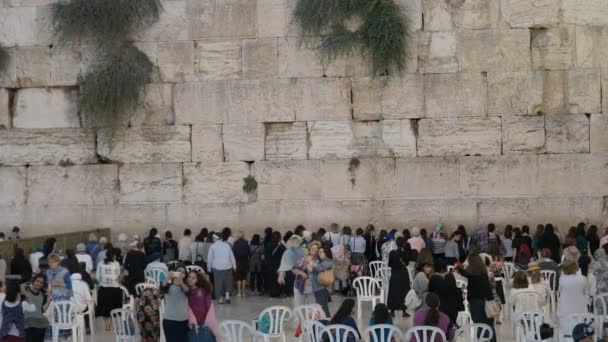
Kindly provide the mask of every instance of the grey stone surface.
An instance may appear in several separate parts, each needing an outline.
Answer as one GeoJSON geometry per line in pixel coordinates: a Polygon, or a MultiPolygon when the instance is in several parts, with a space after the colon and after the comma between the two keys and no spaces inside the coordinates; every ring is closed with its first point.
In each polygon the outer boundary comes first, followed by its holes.
{"type": "Polygon", "coordinates": [[[421,119],[418,123],[418,141],[417,139],[418,156],[474,155],[497,155],[501,153],[501,127],[500,118],[488,117],[490,118],[457,118],[435,119],[421,119]]]}
{"type": "Polygon", "coordinates": [[[0,206],[20,206],[26,203],[27,190],[26,168],[22,167],[0,167],[0,179],[3,179],[0,183],[0,206]]]}
{"type": "Polygon", "coordinates": [[[242,74],[242,59],[241,40],[237,39],[209,39],[195,42],[195,48],[196,72],[198,77],[205,79],[217,79],[240,78],[242,74]]]}
{"type": "Polygon", "coordinates": [[[266,125],[265,150],[265,157],[267,160],[280,159],[307,159],[308,152],[307,135],[307,126],[305,122],[295,122],[291,123],[271,123],[266,125]]]}
{"type": "Polygon", "coordinates": [[[582,114],[578,115],[549,115],[545,117],[546,139],[546,151],[549,153],[588,153],[590,145],[589,118],[585,115],[582,114]]]}
{"type": "Polygon", "coordinates": [[[197,162],[201,161],[205,162],[212,161],[224,161],[224,153],[222,135],[223,128],[221,124],[205,124],[201,125],[192,125],[192,161],[197,162]]]}
{"type": "Polygon", "coordinates": [[[425,117],[431,117],[475,116],[485,116],[487,104],[487,84],[486,77],[479,73],[461,73],[457,74],[436,74],[426,75],[424,81],[425,117]]]}
{"type": "Polygon", "coordinates": [[[546,132],[545,129],[545,116],[504,116],[502,119],[502,150],[503,154],[537,154],[542,153],[545,149],[546,132]]]}
{"type": "Polygon", "coordinates": [[[41,129],[48,128],[76,128],[80,127],[80,119],[78,113],[78,90],[73,88],[22,88],[15,93],[15,105],[12,120],[13,127],[18,128],[37,128],[41,129]]]}
{"type": "Polygon", "coordinates": [[[457,31],[457,38],[458,42],[457,53],[460,72],[487,71],[516,71],[529,70],[530,66],[530,34],[528,29],[488,29],[486,30],[461,30],[457,31]]]}
{"type": "Polygon", "coordinates": [[[332,120],[348,120],[351,116],[351,85],[349,79],[345,78],[299,78],[295,84],[295,110],[296,120],[301,121],[332,120]]]}
{"type": "Polygon", "coordinates": [[[8,129],[12,128],[12,121],[10,103],[10,94],[8,89],[4,88],[0,88],[0,129],[8,129]]]}
{"type": "Polygon", "coordinates": [[[460,181],[463,195],[470,197],[493,197],[534,195],[538,193],[538,156],[493,156],[491,157],[465,157],[460,159],[460,181]]]}
{"type": "Polygon", "coordinates": [[[159,203],[182,202],[182,165],[175,163],[154,163],[152,164],[129,164],[120,166],[118,176],[120,191],[119,203],[159,203]]]}
{"type": "Polygon", "coordinates": [[[257,195],[257,200],[275,200],[320,199],[323,195],[323,187],[322,183],[323,179],[321,172],[321,161],[317,160],[297,160],[282,161],[265,161],[253,163],[251,172],[258,182],[257,195]]]}
{"type": "Polygon", "coordinates": [[[248,161],[263,160],[265,156],[265,126],[261,123],[230,123],[223,126],[223,133],[224,156],[226,161],[248,161]]]}
{"type": "Polygon", "coordinates": [[[608,115],[602,114],[593,114],[590,118],[590,152],[595,153],[608,152],[608,115]]]}
{"type": "Polygon", "coordinates": [[[267,122],[294,121],[294,80],[282,79],[270,79],[268,80],[245,80],[231,81],[229,85],[228,108],[228,121],[233,122],[248,121],[267,122]]]}
{"type": "Polygon", "coordinates": [[[173,106],[175,113],[175,118],[176,124],[190,124],[221,123],[227,121],[227,112],[228,86],[226,81],[204,81],[206,82],[183,83],[176,84],[174,88],[173,106]]]}
{"type": "Polygon", "coordinates": [[[242,179],[249,175],[249,168],[246,163],[236,162],[230,163],[207,163],[191,164],[185,163],[183,166],[183,175],[184,181],[183,190],[184,202],[188,204],[227,203],[232,203],[245,202],[247,199],[247,195],[242,189],[244,183],[242,179]]]}
{"type": "Polygon", "coordinates": [[[608,186],[608,176],[605,171],[605,166],[608,159],[608,156],[604,154],[568,154],[564,155],[547,155],[539,156],[539,180],[540,194],[545,195],[594,195],[601,196],[605,194],[608,186]]]}

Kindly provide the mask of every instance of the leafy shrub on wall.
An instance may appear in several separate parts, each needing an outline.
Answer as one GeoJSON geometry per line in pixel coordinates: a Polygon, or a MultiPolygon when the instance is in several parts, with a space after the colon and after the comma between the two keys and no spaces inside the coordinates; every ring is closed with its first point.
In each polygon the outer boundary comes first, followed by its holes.
{"type": "Polygon", "coordinates": [[[305,42],[320,51],[324,64],[328,63],[338,57],[351,55],[357,53],[371,57],[373,75],[380,75],[404,69],[407,55],[408,20],[394,0],[298,0],[294,13],[294,21],[301,27],[305,42]],[[360,18],[362,22],[356,30],[348,30],[347,21],[354,18],[360,18]],[[321,36],[321,41],[308,38],[321,36]]]}

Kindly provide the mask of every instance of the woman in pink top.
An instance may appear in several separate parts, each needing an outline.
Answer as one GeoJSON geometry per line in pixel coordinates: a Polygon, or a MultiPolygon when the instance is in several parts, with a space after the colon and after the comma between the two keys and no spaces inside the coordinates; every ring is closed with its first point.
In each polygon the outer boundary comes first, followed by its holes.
{"type": "Polygon", "coordinates": [[[212,291],[212,284],[205,278],[203,274],[196,271],[192,271],[188,273],[187,282],[189,289],[188,294],[189,318],[190,332],[189,337],[190,341],[205,341],[210,340],[211,335],[215,335],[213,331],[217,331],[215,324],[212,299],[211,295],[212,291]]]}
{"type": "MultiPolygon", "coordinates": [[[[453,341],[455,334],[454,328],[448,316],[439,311],[439,305],[440,303],[439,298],[436,294],[431,292],[425,296],[426,309],[424,306],[414,313],[413,326],[432,326],[441,329],[445,334],[448,341],[453,341]]],[[[441,342],[443,341],[439,335],[436,335],[434,340],[429,342],[441,342]]],[[[421,335],[418,340],[424,340],[421,335]]]]}
{"type": "Polygon", "coordinates": [[[407,240],[407,241],[413,250],[415,250],[419,252],[426,247],[426,245],[424,241],[425,240],[420,237],[420,229],[417,227],[413,227],[412,230],[412,237],[407,240]]]}

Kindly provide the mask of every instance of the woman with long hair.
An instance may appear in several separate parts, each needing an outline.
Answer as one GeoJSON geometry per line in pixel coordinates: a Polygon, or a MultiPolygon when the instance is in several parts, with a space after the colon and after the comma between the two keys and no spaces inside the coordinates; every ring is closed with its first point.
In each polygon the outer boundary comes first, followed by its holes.
{"type": "Polygon", "coordinates": [[[404,317],[408,317],[405,304],[405,298],[410,289],[410,284],[409,273],[407,268],[411,260],[413,260],[410,246],[403,237],[398,237],[396,240],[397,249],[389,252],[388,265],[391,269],[391,276],[389,282],[389,286],[387,300],[387,306],[393,317],[396,310],[401,310],[404,317]]]}
{"type": "Polygon", "coordinates": [[[551,224],[546,224],[543,233],[539,241],[539,247],[541,250],[547,248],[551,253],[551,259],[559,264],[562,261],[560,260],[561,252],[560,254],[561,245],[559,237],[555,234],[554,230],[554,226],[551,224]]]}
{"type": "Polygon", "coordinates": [[[69,274],[80,273],[80,265],[78,260],[75,255],[74,251],[71,249],[66,249],[64,258],[61,261],[61,266],[66,268],[71,273],[69,274]]]}
{"type": "Polygon", "coordinates": [[[254,296],[262,295],[264,286],[263,285],[263,274],[262,274],[264,265],[263,258],[263,247],[262,247],[259,234],[254,234],[252,237],[249,248],[250,248],[250,261],[249,265],[250,279],[250,283],[251,291],[254,296]]]}
{"type": "Polygon", "coordinates": [[[576,245],[581,255],[587,255],[588,253],[588,240],[587,242],[585,223],[582,222],[577,225],[576,232],[576,245]]]}
{"type": "Polygon", "coordinates": [[[2,320],[0,324],[0,340],[4,342],[21,342],[25,341],[25,313],[31,313],[36,311],[36,306],[31,303],[29,292],[22,291],[18,283],[18,282],[9,282],[6,287],[6,292],[4,298],[0,299],[0,307],[2,314],[2,320]]]}
{"type": "Polygon", "coordinates": [[[595,225],[591,225],[587,231],[587,233],[586,238],[588,243],[589,249],[591,255],[595,255],[595,252],[599,249],[600,241],[597,230],[597,226],[595,225]]]}
{"type": "Polygon", "coordinates": [[[165,299],[165,310],[162,323],[166,342],[183,342],[188,340],[188,322],[189,316],[188,307],[188,296],[189,288],[186,284],[186,269],[182,266],[178,266],[176,270],[170,273],[161,285],[161,291],[164,295],[165,299]]]}
{"type": "MultiPolygon", "coordinates": [[[[413,326],[432,326],[441,329],[445,334],[448,341],[453,341],[455,333],[453,324],[447,315],[439,311],[440,301],[438,296],[433,293],[429,293],[425,298],[425,302],[426,306],[416,311],[413,321],[413,326]]],[[[429,342],[438,342],[442,341],[440,336],[436,336],[434,341],[429,342]]],[[[424,341],[424,338],[420,339],[424,341]]]]}
{"type": "Polygon", "coordinates": [[[37,274],[33,276],[29,285],[25,287],[26,297],[29,297],[29,301],[36,306],[34,311],[25,313],[25,334],[27,342],[44,342],[45,336],[45,332],[50,324],[45,314],[51,302],[45,291],[46,286],[45,277],[41,274],[37,274]]]}
{"type": "Polygon", "coordinates": [[[282,237],[280,231],[272,231],[272,239],[264,245],[264,258],[265,262],[264,279],[265,291],[272,297],[279,297],[281,293],[281,288],[278,283],[278,271],[282,258],[283,253],[285,252],[285,248],[281,241],[282,237]]]}
{"type": "Polygon", "coordinates": [[[444,275],[436,274],[432,275],[429,281],[428,291],[435,294],[439,297],[440,303],[439,310],[443,313],[447,315],[452,323],[456,323],[458,312],[464,310],[464,302],[461,293],[457,287],[455,276],[451,272],[444,275]]]}
{"type": "Polygon", "coordinates": [[[25,256],[23,248],[16,248],[13,258],[10,264],[10,274],[17,275],[21,276],[20,283],[24,283],[29,281],[32,276],[32,268],[30,264],[27,260],[25,256]]]}
{"type": "Polygon", "coordinates": [[[530,287],[529,281],[525,272],[521,271],[517,271],[513,276],[513,280],[511,286],[509,305],[514,308],[513,312],[536,311],[542,310],[548,298],[543,296],[541,293],[530,287]],[[533,293],[538,295],[537,301],[529,301],[520,295],[526,293],[533,293]]]}
{"type": "Polygon", "coordinates": [[[145,255],[143,250],[144,246],[142,242],[135,242],[135,245],[126,255],[124,263],[124,268],[127,273],[125,280],[126,287],[131,295],[135,295],[135,284],[141,283],[145,281],[145,276],[144,272],[146,267],[146,260],[145,255]]]}
{"type": "MultiPolygon", "coordinates": [[[[347,342],[353,342],[358,341],[361,337],[356,321],[352,316],[355,303],[354,299],[346,298],[342,303],[330,321],[330,324],[340,324],[348,326],[356,330],[357,336],[348,335],[347,342]]],[[[339,342],[344,340],[340,335],[336,338],[339,342]]]]}
{"type": "Polygon", "coordinates": [[[117,251],[113,248],[107,249],[107,251],[105,260],[97,266],[96,276],[99,283],[98,292],[97,311],[97,315],[103,317],[105,322],[105,327],[108,332],[111,328],[111,312],[112,310],[121,308],[123,303],[122,298],[122,291],[120,288],[120,278],[121,272],[119,263],[116,260],[117,251]]]}
{"type": "Polygon", "coordinates": [[[207,341],[211,335],[215,335],[217,328],[215,325],[212,296],[212,284],[206,279],[202,273],[195,271],[188,272],[187,281],[188,290],[188,304],[190,312],[189,324],[190,328],[189,340],[192,342],[203,341],[207,341]]]}
{"type": "MultiPolygon", "coordinates": [[[[326,271],[330,271],[333,266],[331,249],[326,246],[322,246],[318,248],[317,257],[313,259],[308,265],[308,270],[311,275],[312,288],[316,303],[320,305],[325,313],[326,317],[330,317],[330,313],[328,304],[330,297],[329,288],[334,284],[326,285],[320,284],[318,280],[319,274],[326,271]]],[[[313,244],[310,245],[311,249],[313,248],[313,244]]]]}
{"type": "MultiPolygon", "coordinates": [[[[372,327],[375,325],[393,325],[392,319],[388,309],[386,305],[382,303],[378,303],[375,307],[370,318],[369,326],[372,327]]],[[[383,329],[383,331],[376,331],[376,341],[387,341],[388,334],[390,333],[390,329],[383,329]]]]}
{"type": "Polygon", "coordinates": [[[485,309],[486,302],[494,300],[494,296],[485,263],[479,254],[472,252],[468,259],[468,265],[465,270],[461,267],[457,268],[460,274],[467,278],[468,282],[467,289],[467,298],[469,302],[471,317],[474,323],[484,323],[490,326],[494,332],[492,342],[496,342],[496,335],[494,327],[494,318],[488,318],[485,309]]]}

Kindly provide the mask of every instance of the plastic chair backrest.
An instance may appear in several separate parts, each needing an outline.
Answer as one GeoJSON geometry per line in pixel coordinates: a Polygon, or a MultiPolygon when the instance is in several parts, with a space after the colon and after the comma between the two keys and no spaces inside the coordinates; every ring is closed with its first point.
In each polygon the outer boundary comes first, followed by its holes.
{"type": "Polygon", "coordinates": [[[253,336],[257,335],[254,329],[247,323],[243,321],[235,320],[228,320],[220,323],[219,327],[224,341],[237,342],[242,342],[247,341],[244,336],[253,336]]]}
{"type": "Polygon", "coordinates": [[[356,330],[349,326],[338,324],[333,325],[329,325],[325,327],[321,332],[321,337],[322,337],[321,341],[338,342],[348,342],[349,336],[354,336],[356,341],[360,339],[356,330]]]}
{"type": "Polygon", "coordinates": [[[51,325],[56,327],[60,329],[71,329],[76,323],[76,309],[75,304],[69,301],[62,300],[60,301],[52,302],[50,309],[51,315],[50,314],[51,325]]]}
{"type": "MultiPolygon", "coordinates": [[[[541,307],[539,307],[539,303],[542,299],[541,295],[537,292],[533,290],[524,292],[518,293],[514,295],[514,302],[524,303],[528,306],[523,308],[514,308],[517,312],[524,311],[530,311],[541,310],[541,307]]],[[[516,303],[510,303],[511,307],[516,303]]]]}
{"type": "Polygon", "coordinates": [[[406,335],[406,340],[413,342],[433,342],[437,341],[438,336],[440,341],[447,342],[446,334],[442,330],[437,327],[431,326],[417,326],[411,328],[407,330],[406,335]]]}
{"type": "Polygon", "coordinates": [[[595,312],[597,315],[608,316],[608,293],[599,293],[601,294],[597,294],[594,298],[594,304],[595,312]]]}
{"type": "Polygon", "coordinates": [[[383,261],[373,261],[369,263],[370,275],[371,277],[375,278],[379,278],[380,276],[378,272],[379,269],[383,267],[387,267],[387,264],[383,261]]]}
{"type": "Polygon", "coordinates": [[[185,267],[187,268],[186,269],[187,273],[191,273],[189,272],[194,271],[204,274],[205,274],[205,272],[203,268],[199,266],[195,265],[189,265],[185,267]]]}
{"type": "Polygon", "coordinates": [[[556,291],[556,280],[557,278],[556,271],[550,270],[541,270],[541,274],[545,280],[547,280],[552,291],[556,291]]]}
{"type": "Polygon", "coordinates": [[[596,337],[600,332],[600,328],[602,320],[600,316],[588,313],[577,313],[568,315],[563,319],[560,319],[560,332],[567,331],[568,333],[563,336],[572,338],[571,337],[572,332],[575,326],[580,323],[584,323],[591,324],[596,332],[596,337]]]}
{"type": "Polygon", "coordinates": [[[477,323],[470,325],[469,332],[469,337],[468,341],[475,342],[490,342],[492,339],[494,334],[492,329],[489,325],[481,323],[477,323]]]}
{"type": "Polygon", "coordinates": [[[533,341],[537,339],[540,335],[540,327],[544,320],[544,316],[542,312],[538,311],[528,311],[519,313],[514,322],[517,324],[517,331],[519,332],[516,337],[518,341],[533,341]]]}
{"type": "Polygon", "coordinates": [[[326,327],[321,322],[313,320],[305,320],[302,324],[302,329],[307,341],[310,342],[322,342],[321,335],[321,331],[326,327]]]}
{"type": "Polygon", "coordinates": [[[356,291],[356,296],[361,299],[369,299],[373,297],[377,297],[379,292],[379,291],[383,290],[379,280],[372,277],[363,276],[365,277],[357,277],[353,282],[353,287],[356,291]]]}
{"type": "Polygon", "coordinates": [[[507,281],[509,286],[510,286],[511,281],[516,269],[514,263],[510,262],[504,262],[503,265],[504,277],[505,277],[507,281]]]}
{"type": "Polygon", "coordinates": [[[377,324],[379,325],[374,325],[367,328],[364,333],[363,336],[364,341],[373,342],[391,342],[404,341],[404,336],[400,329],[395,326],[387,324],[377,324]]]}
{"type": "Polygon", "coordinates": [[[291,319],[292,312],[290,308],[286,306],[274,306],[267,308],[260,313],[257,320],[262,320],[265,314],[269,316],[270,325],[269,326],[268,335],[273,336],[281,335],[284,331],[285,322],[291,319]]]}
{"type": "Polygon", "coordinates": [[[297,319],[301,322],[308,320],[313,320],[326,319],[325,314],[322,308],[319,304],[310,304],[306,305],[301,305],[294,308],[293,312],[297,319]]]}
{"type": "Polygon", "coordinates": [[[150,288],[158,289],[158,288],[155,284],[147,283],[140,283],[135,285],[135,291],[137,296],[139,297],[145,289],[150,288]]]}
{"type": "Polygon", "coordinates": [[[124,338],[137,337],[139,336],[138,327],[138,322],[135,318],[135,314],[132,310],[122,309],[115,309],[111,311],[112,325],[116,336],[124,338]]]}
{"type": "Polygon", "coordinates": [[[148,269],[145,272],[145,277],[153,279],[154,283],[158,286],[160,286],[161,282],[161,275],[165,275],[165,279],[168,275],[164,269],[160,268],[153,268],[155,267],[148,269]]]}

